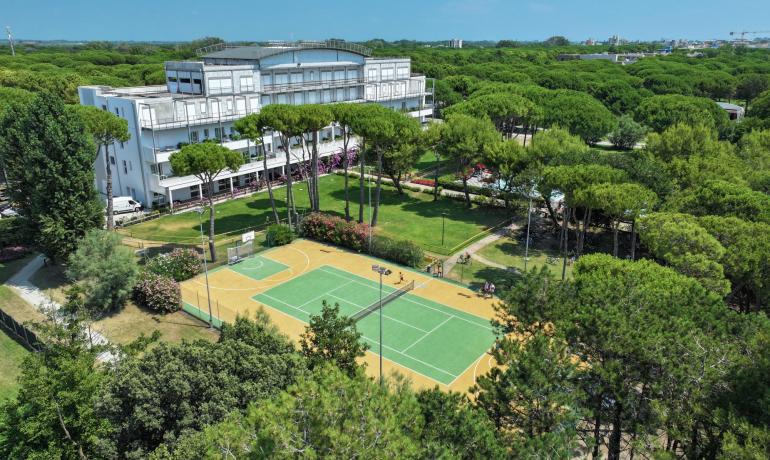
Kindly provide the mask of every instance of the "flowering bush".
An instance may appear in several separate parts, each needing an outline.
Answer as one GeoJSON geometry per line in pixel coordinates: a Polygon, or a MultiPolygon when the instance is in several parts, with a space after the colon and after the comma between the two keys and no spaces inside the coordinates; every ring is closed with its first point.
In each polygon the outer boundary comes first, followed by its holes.
{"type": "Polygon", "coordinates": [[[179,284],[171,278],[163,276],[150,272],[144,272],[140,276],[138,281],[133,290],[133,295],[134,299],[137,303],[154,311],[162,313],[168,313],[177,311],[181,309],[182,305],[181,293],[179,284]]]}
{"type": "Polygon", "coordinates": [[[410,181],[415,184],[428,186],[433,187],[435,186],[435,180],[431,179],[414,179],[410,181]]]}
{"type": "MultiPolygon", "coordinates": [[[[362,251],[368,248],[369,225],[352,222],[347,222],[343,218],[319,213],[314,213],[305,217],[302,223],[302,234],[306,237],[345,247],[358,251],[362,251]]],[[[398,263],[415,267],[419,266],[423,260],[423,250],[411,241],[398,241],[382,236],[376,235],[372,237],[371,255],[394,261],[398,263]]]]}
{"type": "Polygon", "coordinates": [[[353,222],[347,222],[342,218],[319,213],[312,213],[304,218],[302,224],[302,235],[314,239],[327,242],[355,250],[360,251],[366,247],[366,243],[369,232],[369,226],[366,224],[361,224],[353,222]]]}
{"type": "Polygon", "coordinates": [[[202,265],[200,257],[194,250],[178,248],[169,253],[159,255],[149,260],[146,266],[146,270],[152,273],[170,278],[176,281],[183,281],[193,277],[201,271],[202,265]]]}
{"type": "Polygon", "coordinates": [[[26,246],[17,245],[13,245],[0,249],[0,262],[5,262],[22,258],[30,251],[26,246]]]}

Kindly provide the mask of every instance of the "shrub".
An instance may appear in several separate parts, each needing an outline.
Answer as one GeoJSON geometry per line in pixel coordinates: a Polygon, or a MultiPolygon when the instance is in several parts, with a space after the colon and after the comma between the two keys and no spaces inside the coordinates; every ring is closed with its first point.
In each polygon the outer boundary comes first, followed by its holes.
{"type": "Polygon", "coordinates": [[[288,225],[280,224],[273,224],[268,227],[266,236],[269,246],[279,246],[291,243],[295,237],[294,233],[288,225]]]}
{"type": "Polygon", "coordinates": [[[29,238],[30,232],[26,231],[23,219],[16,217],[0,218],[0,248],[7,246],[21,245],[31,242],[31,238],[29,238]]]}
{"type": "Polygon", "coordinates": [[[133,290],[133,297],[137,304],[161,313],[168,313],[177,311],[181,309],[182,305],[180,286],[174,279],[151,272],[143,272],[133,290]]]}
{"type": "MultiPolygon", "coordinates": [[[[355,250],[360,252],[366,249],[368,245],[369,225],[352,222],[347,222],[343,218],[319,213],[314,213],[305,217],[302,223],[302,232],[303,236],[317,240],[327,242],[355,250]]],[[[424,251],[411,241],[397,241],[383,236],[375,235],[372,239],[371,255],[406,265],[416,267],[421,265],[424,251]]]]}
{"type": "Polygon", "coordinates": [[[159,255],[147,261],[146,270],[152,273],[170,278],[178,282],[189,279],[201,272],[202,263],[198,254],[193,249],[186,249],[178,248],[169,253],[159,255]]]}
{"type": "Polygon", "coordinates": [[[363,250],[366,246],[369,229],[368,224],[361,224],[354,222],[347,222],[343,218],[317,213],[312,213],[304,218],[302,224],[302,235],[317,240],[327,242],[359,251],[363,250]]]}
{"type": "Polygon", "coordinates": [[[22,258],[27,254],[28,254],[29,250],[26,246],[16,245],[8,246],[0,249],[0,262],[6,262],[22,258]]]}
{"type": "Polygon", "coordinates": [[[418,267],[422,264],[424,257],[423,250],[413,242],[406,240],[397,241],[384,236],[376,235],[372,239],[371,255],[396,262],[407,266],[418,267]]]}
{"type": "Polygon", "coordinates": [[[431,179],[414,179],[410,181],[410,182],[415,184],[428,186],[433,187],[435,186],[435,180],[431,179]]]}

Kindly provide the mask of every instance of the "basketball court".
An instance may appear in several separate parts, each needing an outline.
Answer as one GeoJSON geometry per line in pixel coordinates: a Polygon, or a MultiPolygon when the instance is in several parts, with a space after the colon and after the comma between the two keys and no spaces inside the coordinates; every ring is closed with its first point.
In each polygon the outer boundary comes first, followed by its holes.
{"type": "MultiPolygon", "coordinates": [[[[418,387],[439,387],[465,392],[475,381],[476,377],[488,370],[492,360],[487,352],[494,343],[494,334],[489,321],[493,314],[493,300],[482,298],[467,288],[383,261],[308,240],[298,240],[291,244],[272,249],[209,272],[209,288],[213,315],[216,323],[231,321],[238,315],[247,316],[260,308],[264,309],[281,330],[296,341],[304,330],[311,315],[320,314],[324,302],[339,305],[341,314],[357,318],[357,328],[370,348],[365,359],[368,371],[373,377],[377,375],[381,315],[382,319],[382,344],[385,372],[397,371],[408,376],[418,387]],[[378,308],[380,295],[379,274],[371,269],[376,264],[390,268],[391,274],[383,277],[382,295],[385,300],[382,310],[378,308]]],[[[208,302],[204,275],[182,283],[182,292],[186,311],[208,321],[208,302]]]]}

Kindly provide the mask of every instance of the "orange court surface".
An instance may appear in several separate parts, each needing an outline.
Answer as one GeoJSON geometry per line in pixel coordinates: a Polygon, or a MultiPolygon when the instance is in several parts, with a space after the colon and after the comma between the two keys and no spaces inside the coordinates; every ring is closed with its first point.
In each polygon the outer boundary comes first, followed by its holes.
{"type": "MultiPolygon", "coordinates": [[[[249,257],[235,264],[209,271],[209,287],[215,324],[233,321],[237,315],[249,317],[262,307],[277,326],[294,341],[303,333],[311,315],[320,314],[323,301],[340,306],[341,313],[350,316],[366,314],[357,321],[357,328],[370,348],[364,359],[368,374],[378,376],[379,329],[382,317],[383,366],[385,374],[397,372],[407,376],[417,388],[435,387],[464,392],[475,383],[477,377],[487,372],[494,361],[488,352],[496,339],[490,321],[494,314],[493,307],[496,300],[483,298],[468,288],[388,262],[309,240],[300,239],[288,245],[274,248],[249,257]],[[392,295],[393,299],[368,314],[368,308],[379,302],[379,274],[371,270],[375,263],[389,268],[393,273],[383,277],[382,296],[392,295]],[[410,287],[414,281],[413,290],[404,293],[404,287],[410,287]]],[[[208,321],[208,300],[204,274],[182,283],[181,287],[185,310],[208,321]]]]}

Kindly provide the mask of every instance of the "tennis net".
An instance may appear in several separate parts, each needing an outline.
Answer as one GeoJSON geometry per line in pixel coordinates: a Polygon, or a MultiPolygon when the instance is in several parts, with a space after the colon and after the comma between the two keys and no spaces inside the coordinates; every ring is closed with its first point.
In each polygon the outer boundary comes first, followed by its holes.
{"type": "Polygon", "coordinates": [[[406,285],[382,298],[382,301],[377,301],[368,307],[358,312],[351,316],[354,321],[358,321],[372,313],[380,308],[380,305],[384,306],[387,303],[391,302],[397,298],[414,289],[414,281],[411,281],[406,285]]]}

